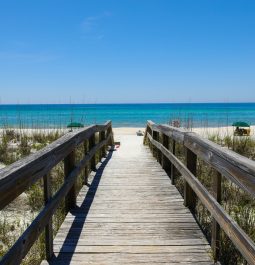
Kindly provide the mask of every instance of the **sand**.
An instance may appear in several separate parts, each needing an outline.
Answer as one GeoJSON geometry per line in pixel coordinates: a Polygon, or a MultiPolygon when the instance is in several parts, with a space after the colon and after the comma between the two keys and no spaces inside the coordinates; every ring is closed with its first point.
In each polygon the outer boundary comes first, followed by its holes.
{"type": "MultiPolygon", "coordinates": [[[[231,126],[227,126],[229,127],[221,127],[203,128],[193,128],[192,131],[199,134],[200,135],[204,137],[208,138],[208,136],[215,135],[219,135],[220,137],[229,136],[233,136],[234,132],[234,128],[231,126]]],[[[251,131],[251,136],[254,137],[255,130],[255,126],[252,126],[250,127],[251,131]]]]}
{"type": "MultiPolygon", "coordinates": [[[[202,136],[207,138],[209,136],[214,135],[218,135],[221,137],[223,137],[227,135],[232,136],[233,136],[234,130],[232,126],[226,126],[224,127],[217,127],[197,128],[193,128],[188,131],[191,131],[197,133],[202,136]]],[[[145,128],[137,127],[122,127],[120,128],[113,128],[113,131],[116,136],[121,135],[136,135],[136,133],[139,129],[140,130],[143,132],[145,132],[145,128]]],[[[254,137],[255,131],[255,126],[251,126],[251,136],[254,137]]]]}
{"type": "Polygon", "coordinates": [[[118,128],[113,128],[113,131],[115,135],[136,135],[136,132],[140,130],[143,132],[145,132],[145,128],[141,127],[120,127],[118,128]]]}
{"type": "MultiPolygon", "coordinates": [[[[229,127],[224,126],[226,127],[217,127],[197,128],[193,128],[188,131],[191,131],[197,133],[202,136],[206,138],[213,135],[218,135],[222,137],[229,135],[229,136],[233,136],[234,130],[232,126],[227,126],[229,127]]],[[[113,128],[113,131],[116,139],[119,135],[136,135],[136,132],[140,130],[140,131],[145,132],[145,127],[119,127],[117,128],[113,128]]],[[[70,130],[66,129],[19,129],[15,129],[16,132],[24,134],[31,135],[34,133],[38,133],[38,132],[47,134],[51,132],[55,132],[58,131],[64,133],[66,133],[70,130]]],[[[255,135],[255,126],[251,126],[251,134],[252,138],[255,138],[254,133],[255,135]]],[[[0,129],[0,138],[3,131],[3,129],[0,129]]],[[[142,136],[137,136],[140,137],[142,136]]]]}

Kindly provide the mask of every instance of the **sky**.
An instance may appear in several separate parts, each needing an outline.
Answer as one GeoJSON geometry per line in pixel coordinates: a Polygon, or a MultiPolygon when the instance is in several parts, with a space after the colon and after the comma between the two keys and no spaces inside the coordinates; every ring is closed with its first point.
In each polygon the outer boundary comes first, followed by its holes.
{"type": "Polygon", "coordinates": [[[134,103],[185,102],[255,102],[255,0],[249,0],[94,0],[0,0],[0,103],[134,103]]]}

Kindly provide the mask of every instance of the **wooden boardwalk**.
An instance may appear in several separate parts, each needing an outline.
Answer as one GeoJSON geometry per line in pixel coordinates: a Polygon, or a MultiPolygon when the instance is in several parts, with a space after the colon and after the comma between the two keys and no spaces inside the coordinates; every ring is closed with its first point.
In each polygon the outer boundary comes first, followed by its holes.
{"type": "Polygon", "coordinates": [[[99,167],[94,177],[90,177],[89,181],[90,185],[82,189],[77,199],[77,207],[68,214],[54,241],[54,257],[51,262],[45,261],[41,264],[95,264],[99,265],[126,264],[165,264],[193,264],[206,265],[213,264],[210,257],[210,247],[189,210],[183,206],[183,199],[175,187],[170,182],[169,178],[159,164],[155,161],[147,147],[142,144],[142,137],[132,136],[121,136],[121,146],[117,151],[111,152],[99,167]]]}

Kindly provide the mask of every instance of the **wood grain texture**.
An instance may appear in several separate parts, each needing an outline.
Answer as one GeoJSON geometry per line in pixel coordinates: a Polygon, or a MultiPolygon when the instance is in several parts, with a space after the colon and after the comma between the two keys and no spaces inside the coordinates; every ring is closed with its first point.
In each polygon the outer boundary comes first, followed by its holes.
{"type": "Polygon", "coordinates": [[[160,143],[154,140],[149,133],[147,136],[150,142],[168,158],[175,167],[182,175],[185,180],[189,185],[203,204],[211,214],[215,220],[217,222],[237,248],[249,263],[250,264],[255,264],[255,244],[251,239],[238,225],[227,213],[223,208],[217,201],[207,190],[201,183],[183,163],[174,155],[160,143]]]}
{"type": "MultiPolygon", "coordinates": [[[[70,190],[66,196],[65,201],[65,210],[67,214],[70,210],[71,209],[75,207],[76,203],[76,182],[74,182],[74,183],[70,190]]],[[[64,169],[65,179],[68,178],[68,177],[75,167],[75,150],[73,150],[64,160],[64,169]]]]}
{"type": "Polygon", "coordinates": [[[188,208],[184,207],[182,197],[171,183],[170,178],[152,156],[148,148],[143,146],[141,137],[125,135],[121,137],[121,147],[109,155],[102,163],[96,172],[92,172],[88,180],[89,186],[83,187],[77,198],[77,207],[68,214],[57,235],[54,240],[54,258],[49,262],[45,261],[41,264],[103,264],[107,265],[118,264],[165,264],[189,264],[212,265],[213,263],[209,255],[210,247],[188,208]]]}
{"type": "MultiPolygon", "coordinates": [[[[50,236],[49,226],[51,226],[52,218],[53,215],[63,199],[65,198],[70,191],[74,185],[79,174],[95,155],[95,153],[108,143],[113,135],[108,135],[108,137],[95,145],[92,148],[83,158],[83,159],[74,166],[74,157],[72,157],[72,163],[68,162],[67,170],[65,170],[66,175],[64,183],[51,199],[50,196],[50,192],[48,188],[49,182],[46,184],[47,178],[44,177],[45,181],[45,199],[46,205],[37,216],[15,243],[9,250],[2,258],[0,262],[1,265],[20,264],[22,260],[26,255],[45,228],[46,230],[46,240],[49,242],[46,242],[46,248],[50,247],[50,236]]],[[[51,252],[47,250],[48,253],[47,256],[51,256],[51,252]]],[[[70,151],[68,155],[74,152],[70,151]]]]}
{"type": "Polygon", "coordinates": [[[224,176],[231,180],[233,182],[239,187],[250,194],[251,196],[255,197],[255,162],[230,150],[228,150],[202,137],[195,133],[189,132],[182,129],[173,127],[168,125],[158,125],[152,122],[153,121],[148,121],[147,127],[151,129],[147,132],[152,131],[160,132],[168,136],[175,141],[181,143],[191,151],[195,153],[199,157],[209,164],[224,176]]]}
{"type": "MultiPolygon", "coordinates": [[[[53,231],[52,222],[52,218],[50,218],[48,223],[45,227],[45,247],[46,257],[48,261],[52,256],[53,254],[53,231]]],[[[48,174],[43,177],[44,182],[44,199],[45,205],[47,205],[52,197],[51,184],[51,176],[50,174],[48,174]]]]}
{"type": "Polygon", "coordinates": [[[16,198],[30,186],[39,179],[46,175],[50,170],[67,156],[76,147],[87,139],[88,139],[96,132],[100,132],[104,130],[109,130],[111,127],[111,123],[110,121],[102,125],[93,125],[67,134],[62,137],[56,141],[37,152],[26,157],[0,170],[0,210],[2,209],[16,198]]]}

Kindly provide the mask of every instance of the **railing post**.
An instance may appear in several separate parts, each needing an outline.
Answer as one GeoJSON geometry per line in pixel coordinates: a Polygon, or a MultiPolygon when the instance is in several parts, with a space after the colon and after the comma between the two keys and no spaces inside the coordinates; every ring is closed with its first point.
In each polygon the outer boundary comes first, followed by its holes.
{"type": "MultiPolygon", "coordinates": [[[[190,208],[191,212],[194,212],[196,204],[196,195],[192,189],[187,182],[188,181],[184,181],[184,204],[185,206],[190,208]]],[[[187,167],[190,171],[192,174],[196,176],[197,162],[197,156],[191,151],[187,148],[186,149],[186,161],[187,167]]]]}
{"type": "MultiPolygon", "coordinates": [[[[162,168],[166,171],[169,176],[171,172],[171,162],[167,159],[163,153],[162,154],[162,159],[161,157],[162,163],[162,168]]],[[[162,134],[162,144],[165,148],[169,150],[169,137],[164,134],[162,134]]]]}
{"type": "MultiPolygon", "coordinates": [[[[176,171],[175,167],[171,162],[171,184],[174,185],[175,183],[175,177],[176,171]]],[[[175,140],[172,140],[172,154],[175,155],[176,145],[176,144],[175,140]]]]}
{"type": "Polygon", "coordinates": [[[147,124],[144,135],[143,144],[145,145],[147,140],[148,126],[147,124]]]}
{"type": "MultiPolygon", "coordinates": [[[[49,220],[48,224],[45,227],[45,243],[46,259],[49,261],[53,255],[53,235],[52,220],[52,216],[49,220]]],[[[49,202],[52,196],[51,187],[51,178],[50,174],[46,174],[43,178],[44,188],[44,201],[45,205],[49,202]]]]}
{"type": "MultiPolygon", "coordinates": [[[[92,171],[96,171],[96,163],[95,154],[91,159],[90,163],[90,167],[92,171]]],[[[91,150],[95,145],[95,133],[90,137],[89,142],[89,150],[91,150]]]]}
{"type": "MultiPolygon", "coordinates": [[[[64,160],[64,168],[65,178],[68,178],[68,176],[72,171],[75,167],[75,150],[73,150],[64,160]]],[[[76,184],[74,184],[67,195],[65,200],[66,208],[66,213],[68,213],[70,209],[74,208],[76,205],[76,184]]]]}
{"type": "MultiPolygon", "coordinates": [[[[152,137],[155,141],[157,138],[156,132],[152,130],[152,137]]],[[[156,147],[155,147],[152,145],[153,150],[152,151],[153,156],[156,158],[156,147]]]]}
{"type": "Polygon", "coordinates": [[[112,126],[110,125],[107,130],[106,138],[110,135],[111,135],[108,145],[113,146],[114,144],[113,134],[112,130],[112,126]]]}
{"type": "MultiPolygon", "coordinates": [[[[84,185],[87,185],[88,184],[89,168],[87,164],[84,169],[84,185]]],[[[84,154],[85,156],[88,152],[88,142],[86,139],[84,142],[84,154]]]]}
{"type": "MultiPolygon", "coordinates": [[[[162,153],[160,149],[157,149],[157,159],[160,165],[162,166],[163,161],[162,158],[162,153]]],[[[161,133],[158,132],[157,135],[157,141],[162,144],[163,142],[163,140],[161,136],[162,136],[161,133]]]]}
{"type": "MultiPolygon", "coordinates": [[[[212,229],[211,246],[213,253],[214,261],[217,262],[219,258],[220,244],[220,227],[219,225],[213,217],[212,224],[212,229]]],[[[219,204],[221,201],[221,181],[222,177],[220,173],[218,171],[214,177],[213,175],[212,190],[213,195],[219,204]]]]}
{"type": "MultiPolygon", "coordinates": [[[[159,163],[160,161],[160,152],[161,154],[160,150],[159,150],[155,147],[154,146],[154,151],[153,153],[155,154],[153,154],[155,158],[156,158],[159,163]]],[[[159,141],[159,134],[158,132],[153,130],[152,133],[152,135],[153,139],[157,141],[158,143],[159,141]]]]}
{"type": "MultiPolygon", "coordinates": [[[[147,130],[147,134],[151,134],[149,135],[152,136],[152,131],[150,127],[148,126],[147,130]]],[[[148,144],[150,149],[153,155],[153,151],[151,141],[148,141],[148,144]]],[[[148,138],[148,137],[147,136],[147,138],[148,138]]]]}
{"type": "MultiPolygon", "coordinates": [[[[99,136],[99,140],[100,142],[105,140],[106,139],[106,135],[105,131],[101,131],[103,132],[100,132],[99,136]]],[[[100,159],[103,159],[101,158],[106,157],[106,147],[105,144],[102,148],[100,154],[101,152],[100,157],[101,155],[100,159]]]]}

